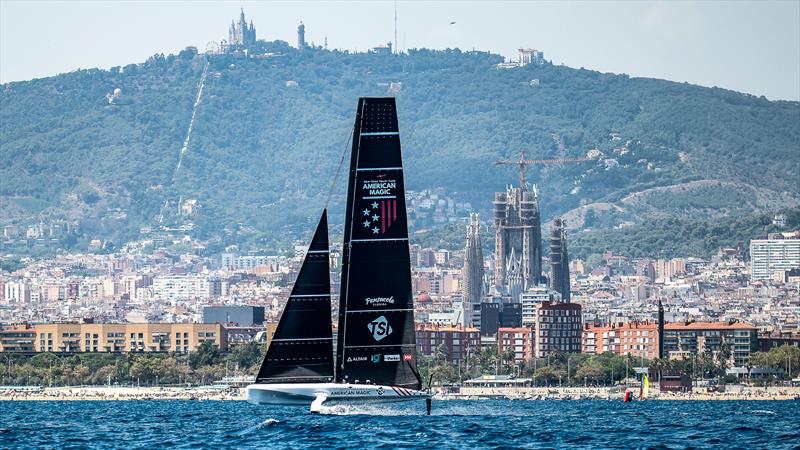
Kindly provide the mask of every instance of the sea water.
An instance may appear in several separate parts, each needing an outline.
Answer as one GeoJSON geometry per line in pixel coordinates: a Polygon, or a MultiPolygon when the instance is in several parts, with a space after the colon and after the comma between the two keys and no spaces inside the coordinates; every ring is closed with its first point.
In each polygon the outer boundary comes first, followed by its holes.
{"type": "Polygon", "coordinates": [[[713,448],[800,448],[800,401],[653,401],[626,403],[619,401],[488,401],[434,401],[432,415],[424,416],[424,401],[382,406],[329,406],[319,415],[310,414],[307,407],[252,405],[238,401],[24,401],[0,402],[0,448],[36,448],[113,449],[177,447],[186,448],[436,448],[713,448]]]}

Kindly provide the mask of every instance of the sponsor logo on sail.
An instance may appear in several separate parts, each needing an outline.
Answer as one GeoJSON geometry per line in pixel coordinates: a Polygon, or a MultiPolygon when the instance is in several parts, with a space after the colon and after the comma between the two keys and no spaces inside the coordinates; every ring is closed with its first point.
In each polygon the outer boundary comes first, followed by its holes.
{"type": "Polygon", "coordinates": [[[386,233],[398,219],[397,211],[398,201],[394,191],[397,187],[397,181],[393,179],[372,179],[370,180],[364,180],[362,186],[362,202],[359,207],[361,212],[360,216],[361,224],[366,232],[373,235],[381,235],[386,233]]]}
{"type": "Polygon", "coordinates": [[[394,305],[395,301],[394,296],[388,297],[369,297],[365,298],[365,304],[368,306],[383,306],[394,305]]]}
{"type": "Polygon", "coordinates": [[[354,357],[348,357],[346,360],[346,362],[365,362],[367,361],[367,357],[365,356],[358,356],[354,357]]]}
{"type": "Polygon", "coordinates": [[[386,354],[388,355],[384,355],[384,361],[387,362],[399,362],[401,359],[399,354],[386,354]]]}
{"type": "Polygon", "coordinates": [[[380,316],[367,324],[367,328],[376,342],[380,341],[391,334],[393,330],[385,316],[380,316]]]}
{"type": "MultiPolygon", "coordinates": [[[[396,180],[391,179],[380,179],[376,180],[364,180],[362,186],[365,196],[378,196],[393,195],[392,191],[396,188],[396,180]]],[[[381,176],[377,178],[385,178],[385,174],[381,176]]]]}
{"type": "Polygon", "coordinates": [[[371,359],[372,363],[379,363],[381,359],[381,355],[379,354],[375,354],[371,356],[371,359]]]}
{"type": "Polygon", "coordinates": [[[404,354],[403,356],[403,360],[406,361],[412,361],[413,359],[413,355],[411,354],[404,354]]]}
{"type": "Polygon", "coordinates": [[[384,391],[383,387],[378,387],[377,391],[377,395],[380,396],[382,396],[384,392],[384,391]]]}

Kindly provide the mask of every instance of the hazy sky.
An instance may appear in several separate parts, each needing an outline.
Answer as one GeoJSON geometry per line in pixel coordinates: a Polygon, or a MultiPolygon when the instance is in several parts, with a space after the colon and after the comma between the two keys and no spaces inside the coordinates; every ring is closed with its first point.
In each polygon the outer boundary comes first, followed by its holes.
{"type": "MultiPolygon", "coordinates": [[[[683,1],[558,2],[406,1],[397,1],[398,43],[401,49],[414,47],[480,49],[515,57],[519,46],[541,49],[554,63],[578,67],[722,87],[778,99],[800,100],[800,0],[772,1],[683,1]]],[[[175,52],[190,44],[204,50],[209,42],[227,38],[227,28],[243,6],[247,17],[253,19],[259,39],[296,41],[296,26],[304,20],[307,39],[321,45],[327,36],[329,48],[362,50],[393,39],[394,2],[383,2],[239,2],[140,1],[48,2],[0,0],[0,83],[48,76],[80,68],[109,67],[143,61],[152,54],[175,52]]]]}

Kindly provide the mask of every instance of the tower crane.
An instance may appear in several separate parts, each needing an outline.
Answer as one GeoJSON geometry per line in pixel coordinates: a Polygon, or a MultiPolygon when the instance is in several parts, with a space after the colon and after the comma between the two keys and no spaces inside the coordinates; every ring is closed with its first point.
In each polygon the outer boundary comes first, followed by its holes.
{"type": "Polygon", "coordinates": [[[594,160],[594,158],[585,157],[567,158],[545,159],[526,160],[524,151],[523,149],[519,160],[499,160],[494,162],[494,165],[518,165],[520,172],[520,187],[526,186],[525,171],[526,166],[530,165],[572,163],[574,163],[594,160]]]}

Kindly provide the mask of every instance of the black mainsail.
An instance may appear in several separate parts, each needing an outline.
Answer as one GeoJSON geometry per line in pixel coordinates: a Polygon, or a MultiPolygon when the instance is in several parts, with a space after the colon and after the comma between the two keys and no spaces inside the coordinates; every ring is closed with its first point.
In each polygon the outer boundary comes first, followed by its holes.
{"type": "Polygon", "coordinates": [[[321,218],[268,350],[256,379],[256,383],[273,383],[332,382],[334,375],[331,317],[329,254],[327,223],[327,212],[324,210],[321,218]]]}
{"type": "Polygon", "coordinates": [[[406,211],[399,129],[394,98],[360,98],[354,129],[345,220],[337,350],[337,368],[336,381],[340,383],[364,383],[421,389],[421,382],[416,367],[416,349],[406,211]]]}

